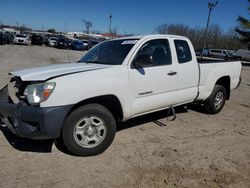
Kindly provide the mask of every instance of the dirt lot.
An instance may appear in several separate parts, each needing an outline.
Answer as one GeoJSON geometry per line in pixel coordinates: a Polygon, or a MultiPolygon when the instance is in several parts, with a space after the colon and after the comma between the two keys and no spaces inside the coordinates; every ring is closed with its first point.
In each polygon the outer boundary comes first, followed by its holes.
{"type": "MultiPolygon", "coordinates": [[[[232,93],[231,100],[227,102],[222,112],[214,116],[201,113],[191,107],[186,108],[182,107],[177,109],[177,120],[167,122],[166,111],[156,113],[141,117],[120,125],[114,141],[110,148],[103,154],[93,157],[75,157],[63,152],[64,150],[51,141],[35,141],[18,138],[2,127],[0,133],[0,187],[108,187],[193,187],[211,188],[216,187],[234,187],[250,188],[250,182],[250,67],[243,67],[242,76],[243,80],[241,86],[232,93]]],[[[70,62],[81,57],[82,52],[59,50],[47,47],[29,46],[6,46],[0,46],[0,88],[8,82],[8,71],[21,68],[38,66],[55,63],[68,62],[68,54],[70,62]]]]}

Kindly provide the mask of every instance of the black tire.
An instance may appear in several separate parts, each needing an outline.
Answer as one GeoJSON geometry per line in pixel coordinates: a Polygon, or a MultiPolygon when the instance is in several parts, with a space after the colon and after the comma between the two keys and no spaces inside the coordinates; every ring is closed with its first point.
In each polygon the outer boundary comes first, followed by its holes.
{"type": "Polygon", "coordinates": [[[210,114],[216,114],[220,112],[223,108],[227,97],[227,93],[225,87],[221,85],[215,85],[215,86],[211,94],[208,99],[207,98],[204,104],[206,112],[210,114]]]}
{"type": "Polygon", "coordinates": [[[62,131],[62,139],[64,144],[68,151],[75,155],[80,156],[91,156],[99,154],[105,151],[112,143],[116,133],[116,122],[113,116],[110,111],[103,106],[98,104],[87,104],[73,111],[67,118],[64,124],[62,131]],[[98,141],[89,141],[94,138],[92,137],[98,138],[102,138],[98,141]],[[83,142],[87,139],[87,144],[83,142]],[[100,127],[101,131],[96,128],[100,127]],[[77,132],[77,128],[78,130],[80,133],[77,132]],[[91,133],[87,132],[90,130],[91,133]]]}

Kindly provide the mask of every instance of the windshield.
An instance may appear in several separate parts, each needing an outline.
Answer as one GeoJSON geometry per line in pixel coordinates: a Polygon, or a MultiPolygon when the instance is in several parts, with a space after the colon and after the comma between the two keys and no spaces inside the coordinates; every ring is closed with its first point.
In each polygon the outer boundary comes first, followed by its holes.
{"type": "Polygon", "coordinates": [[[111,65],[121,65],[129,52],[138,40],[139,39],[128,39],[124,40],[116,40],[108,41],[101,43],[93,48],[80,59],[79,62],[88,63],[108,64],[111,65]]]}
{"type": "Polygon", "coordinates": [[[16,35],[16,37],[22,38],[26,38],[26,36],[24,35],[16,35]]]}
{"type": "Polygon", "coordinates": [[[80,41],[73,41],[73,44],[84,44],[80,41]]]}

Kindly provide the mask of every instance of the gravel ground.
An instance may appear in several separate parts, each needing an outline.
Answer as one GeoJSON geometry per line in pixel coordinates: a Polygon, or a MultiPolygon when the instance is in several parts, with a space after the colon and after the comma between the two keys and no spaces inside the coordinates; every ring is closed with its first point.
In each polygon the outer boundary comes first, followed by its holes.
{"type": "MultiPolygon", "coordinates": [[[[120,125],[114,141],[110,148],[102,154],[94,157],[76,157],[68,154],[59,146],[52,141],[35,141],[18,138],[4,128],[0,128],[0,187],[108,187],[191,187],[201,187],[205,188],[222,187],[234,187],[250,188],[250,182],[250,94],[250,67],[243,67],[242,74],[242,84],[238,89],[232,92],[231,100],[227,102],[222,112],[216,115],[208,115],[200,112],[195,107],[177,107],[177,120],[167,122],[166,111],[162,111],[131,120],[120,125]]],[[[60,50],[48,47],[4,45],[0,47],[0,88],[8,82],[8,71],[28,67],[33,67],[56,63],[64,63],[78,59],[83,52],[60,50]]]]}

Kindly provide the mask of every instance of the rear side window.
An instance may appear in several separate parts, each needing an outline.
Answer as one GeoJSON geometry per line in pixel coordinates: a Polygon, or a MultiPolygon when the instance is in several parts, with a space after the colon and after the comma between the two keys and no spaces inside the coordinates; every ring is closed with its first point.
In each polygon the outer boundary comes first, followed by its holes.
{"type": "Polygon", "coordinates": [[[176,50],[177,54],[178,62],[180,63],[184,63],[188,62],[192,60],[192,58],[189,46],[187,42],[183,40],[174,40],[176,50]]]}

